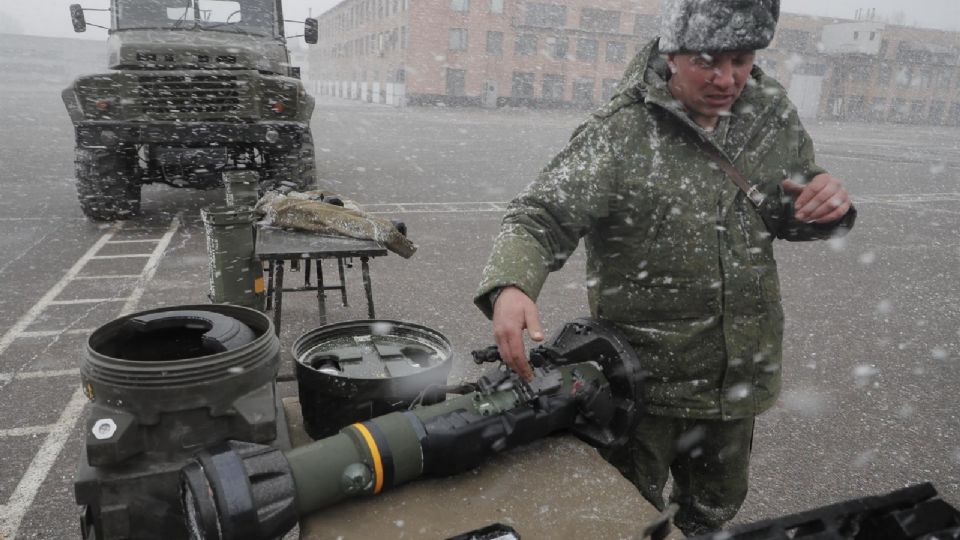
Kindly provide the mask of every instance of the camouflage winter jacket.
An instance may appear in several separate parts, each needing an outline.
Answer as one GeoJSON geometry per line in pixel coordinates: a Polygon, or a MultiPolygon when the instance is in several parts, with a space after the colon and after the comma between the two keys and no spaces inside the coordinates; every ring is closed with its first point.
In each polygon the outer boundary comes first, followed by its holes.
{"type": "Polygon", "coordinates": [[[582,237],[586,238],[588,299],[592,315],[614,323],[631,341],[648,373],[643,398],[648,412],[661,415],[728,419],[757,415],[772,405],[780,388],[783,317],[773,245],[774,236],[790,240],[823,239],[850,229],[856,213],[852,210],[836,225],[807,225],[794,220],[789,198],[784,197],[779,183],[786,177],[807,181],[824,170],[815,164],[812,144],[782,86],[756,68],[740,98],[712,135],[705,132],[687,117],[666,88],[667,68],[653,41],[630,65],[617,95],[576,130],[568,144],[509,207],[474,301],[488,317],[492,314],[489,292],[513,284],[535,300],[549,272],[561,268],[582,237]],[[712,146],[735,165],[743,175],[776,203],[768,215],[770,231],[750,201],[704,152],[704,145],[712,146]]]}

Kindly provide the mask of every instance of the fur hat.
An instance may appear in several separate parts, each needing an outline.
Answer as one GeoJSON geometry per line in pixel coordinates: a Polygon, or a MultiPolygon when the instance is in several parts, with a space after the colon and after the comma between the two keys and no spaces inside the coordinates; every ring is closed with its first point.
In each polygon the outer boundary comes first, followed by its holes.
{"type": "Polygon", "coordinates": [[[772,40],[779,15],[780,0],[664,0],[661,13],[661,35],[659,45],[660,52],[668,53],[679,52],[752,50],[766,48],[772,40]]]}

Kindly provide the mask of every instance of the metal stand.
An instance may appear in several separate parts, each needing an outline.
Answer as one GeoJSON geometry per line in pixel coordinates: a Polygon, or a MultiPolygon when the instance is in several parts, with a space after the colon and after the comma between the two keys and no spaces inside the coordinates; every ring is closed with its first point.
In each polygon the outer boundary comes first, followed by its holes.
{"type": "Polygon", "coordinates": [[[362,280],[367,302],[367,313],[369,318],[376,318],[369,264],[370,258],[387,255],[386,249],[374,241],[339,237],[324,236],[307,233],[268,228],[263,228],[257,234],[256,254],[263,261],[267,261],[267,293],[266,310],[274,309],[274,329],[278,336],[281,328],[283,292],[316,291],[320,326],[327,325],[326,300],[326,291],[339,291],[343,307],[348,307],[345,267],[353,267],[349,262],[354,256],[360,258],[362,280]],[[285,262],[290,261],[292,266],[304,260],[304,283],[302,287],[284,287],[285,262]],[[327,285],[321,264],[323,259],[336,259],[339,281],[337,285],[327,285]],[[313,264],[316,272],[316,286],[310,284],[313,264]]]}

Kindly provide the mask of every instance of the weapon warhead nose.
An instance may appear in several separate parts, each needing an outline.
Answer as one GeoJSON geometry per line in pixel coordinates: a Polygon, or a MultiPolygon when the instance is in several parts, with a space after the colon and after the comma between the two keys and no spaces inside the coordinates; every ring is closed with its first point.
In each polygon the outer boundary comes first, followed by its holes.
{"type": "Polygon", "coordinates": [[[296,492],[289,464],[281,451],[269,446],[229,440],[225,445],[200,453],[180,470],[180,496],[190,537],[196,540],[236,540],[244,538],[280,538],[297,523],[296,492]]]}
{"type": "Polygon", "coordinates": [[[219,518],[211,489],[201,467],[197,461],[190,463],[181,470],[180,477],[180,498],[188,529],[191,539],[198,540],[217,540],[221,539],[219,518]]]}

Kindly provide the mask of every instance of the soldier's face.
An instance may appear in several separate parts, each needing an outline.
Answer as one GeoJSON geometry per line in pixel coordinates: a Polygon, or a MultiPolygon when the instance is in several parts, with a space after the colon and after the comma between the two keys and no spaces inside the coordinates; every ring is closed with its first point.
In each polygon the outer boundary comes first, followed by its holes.
{"type": "Polygon", "coordinates": [[[711,53],[678,53],[666,55],[672,73],[669,83],[670,90],[674,97],[682,103],[694,120],[699,124],[709,128],[715,125],[718,116],[730,110],[743,91],[753,66],[755,55],[754,51],[734,51],[711,53]]]}

